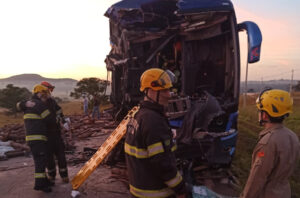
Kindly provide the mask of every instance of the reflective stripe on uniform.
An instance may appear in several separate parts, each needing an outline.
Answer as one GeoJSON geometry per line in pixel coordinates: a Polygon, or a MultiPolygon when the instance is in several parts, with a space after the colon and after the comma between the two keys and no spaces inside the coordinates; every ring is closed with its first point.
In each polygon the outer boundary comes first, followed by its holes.
{"type": "Polygon", "coordinates": [[[165,182],[170,188],[174,188],[175,187],[182,181],[182,177],[180,173],[178,171],[176,175],[176,176],[170,180],[165,182]]]}
{"type": "Polygon", "coordinates": [[[35,173],[34,176],[36,178],[46,178],[46,174],[44,173],[35,173]]]}
{"type": "MultiPolygon", "coordinates": [[[[169,139],[164,141],[165,146],[169,146],[171,144],[171,140],[169,139]]],[[[177,145],[175,143],[171,148],[172,153],[173,152],[177,149],[177,145]]]]}
{"type": "Polygon", "coordinates": [[[148,158],[148,153],[146,149],[141,149],[134,146],[128,145],[130,144],[125,143],[125,148],[124,146],[125,152],[126,153],[129,155],[133,156],[137,158],[148,158]]]}
{"type": "Polygon", "coordinates": [[[50,113],[50,111],[48,109],[46,110],[45,111],[41,113],[41,118],[43,118],[47,117],[50,113]]]}
{"type": "Polygon", "coordinates": [[[27,119],[42,119],[40,115],[36,114],[24,114],[24,117],[22,118],[27,119]]]}
{"type": "Polygon", "coordinates": [[[56,172],[56,171],[55,167],[54,169],[48,169],[48,171],[46,172],[51,173],[56,172]]]}
{"type": "Polygon", "coordinates": [[[26,136],[26,141],[31,141],[40,140],[47,141],[47,137],[43,135],[30,135],[26,136]]]}
{"type": "Polygon", "coordinates": [[[59,168],[59,172],[66,172],[68,170],[65,168],[59,168]]]}
{"type": "Polygon", "coordinates": [[[177,151],[177,147],[176,143],[173,147],[172,145],[171,151],[174,152],[176,149],[177,151]]]}
{"type": "Polygon", "coordinates": [[[175,193],[170,189],[169,188],[165,188],[160,190],[145,190],[139,189],[131,185],[130,186],[130,192],[135,196],[141,198],[162,198],[171,196],[171,195],[175,193]]]}
{"type": "Polygon", "coordinates": [[[49,110],[45,110],[42,114],[41,112],[41,115],[35,114],[24,114],[24,117],[22,118],[27,119],[42,119],[46,117],[50,114],[50,111],[49,110]]]}
{"type": "Polygon", "coordinates": [[[157,154],[165,152],[163,146],[161,142],[159,142],[154,144],[153,144],[147,147],[147,149],[138,148],[134,146],[130,145],[126,143],[124,148],[126,153],[129,155],[133,156],[137,158],[149,158],[157,154]]]}
{"type": "Polygon", "coordinates": [[[160,142],[153,144],[147,147],[148,155],[150,157],[151,157],[157,154],[162,153],[164,152],[164,148],[162,143],[160,142]]]}

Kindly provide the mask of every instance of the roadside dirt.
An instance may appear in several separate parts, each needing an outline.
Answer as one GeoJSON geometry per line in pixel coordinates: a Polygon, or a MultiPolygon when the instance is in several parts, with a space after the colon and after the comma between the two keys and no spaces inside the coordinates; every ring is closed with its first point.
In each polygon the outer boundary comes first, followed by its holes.
{"type": "MultiPolygon", "coordinates": [[[[52,197],[59,198],[71,197],[72,188],[70,183],[66,184],[62,182],[59,176],[57,174],[55,185],[52,189],[51,194],[33,190],[34,180],[33,176],[34,172],[34,165],[32,156],[22,156],[20,157],[10,158],[5,161],[0,161],[0,197],[7,198],[48,198],[52,197]]],[[[69,178],[72,179],[83,166],[85,161],[87,161],[91,156],[87,152],[83,152],[85,148],[92,149],[98,149],[110,134],[113,130],[114,127],[105,126],[111,122],[107,118],[103,118],[103,120],[97,121],[92,125],[84,120],[82,121],[78,120],[73,122],[78,129],[72,134],[74,135],[70,143],[71,147],[76,149],[68,151],[66,156],[68,163],[69,178]],[[87,137],[83,137],[83,134],[89,134],[84,131],[93,131],[87,137]],[[83,126],[81,122],[86,122],[83,126]],[[97,125],[100,127],[98,131],[97,125]]],[[[126,198],[130,196],[124,174],[119,177],[118,174],[126,169],[119,169],[115,167],[111,167],[101,164],[100,165],[81,186],[78,190],[80,193],[80,198],[126,198]]],[[[218,193],[229,196],[237,196],[238,193],[228,181],[224,181],[224,179],[220,179],[220,174],[218,173],[216,179],[205,179],[198,183],[200,185],[204,185],[218,193]]],[[[204,172],[197,176],[204,177],[204,172]]]]}
{"type": "MultiPolygon", "coordinates": [[[[58,198],[71,197],[72,188],[70,183],[66,184],[62,182],[59,176],[56,177],[56,181],[51,193],[46,193],[33,190],[34,180],[33,176],[34,170],[34,164],[31,156],[27,157],[23,156],[21,157],[11,158],[5,161],[0,161],[0,197],[7,198],[48,198],[53,197],[58,198]]],[[[83,184],[79,189],[81,198],[119,198],[130,197],[126,186],[121,182],[111,177],[111,167],[100,165],[93,173],[83,184]]],[[[77,140],[75,144],[76,148],[74,154],[68,154],[66,158],[70,159],[82,152],[84,147],[97,148],[100,146],[107,136],[105,136],[90,138],[83,140],[77,140]]],[[[69,176],[71,180],[85,163],[80,163],[75,165],[68,164],[69,176]]]]}

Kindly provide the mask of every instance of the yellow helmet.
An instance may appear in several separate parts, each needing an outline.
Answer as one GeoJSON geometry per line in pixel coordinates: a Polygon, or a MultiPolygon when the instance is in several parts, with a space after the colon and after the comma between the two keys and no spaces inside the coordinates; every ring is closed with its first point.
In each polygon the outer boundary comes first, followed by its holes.
{"type": "Polygon", "coordinates": [[[171,84],[174,83],[176,78],[174,74],[169,70],[164,71],[164,70],[157,68],[152,68],[147,70],[141,75],[140,82],[141,83],[140,90],[141,91],[143,92],[146,88],[150,88],[153,90],[157,91],[170,88],[174,85],[171,84]]]}
{"type": "Polygon", "coordinates": [[[32,92],[34,93],[34,94],[42,92],[41,93],[43,92],[46,93],[49,93],[49,89],[46,87],[42,85],[38,84],[39,85],[35,85],[32,92]]]}
{"type": "Polygon", "coordinates": [[[277,89],[268,89],[263,91],[262,91],[256,101],[257,108],[261,111],[265,111],[272,117],[281,117],[289,113],[292,113],[293,99],[291,98],[289,93],[285,91],[277,89]]]}

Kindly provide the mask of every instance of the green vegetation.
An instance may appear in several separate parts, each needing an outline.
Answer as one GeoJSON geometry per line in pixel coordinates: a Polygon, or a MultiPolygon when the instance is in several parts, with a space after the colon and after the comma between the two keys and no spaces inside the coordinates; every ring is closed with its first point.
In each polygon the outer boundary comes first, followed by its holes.
{"type": "Polygon", "coordinates": [[[70,96],[76,98],[74,99],[78,99],[84,96],[86,96],[88,99],[89,103],[89,107],[92,107],[91,102],[93,96],[95,96],[100,100],[101,104],[108,104],[108,97],[105,92],[106,92],[106,87],[109,83],[108,81],[99,79],[100,78],[84,78],[78,82],[76,86],[77,86],[74,90],[74,92],[72,92],[71,91],[70,96]]]}
{"type": "MultiPolygon", "coordinates": [[[[235,175],[238,177],[242,184],[244,186],[248,177],[249,172],[250,172],[252,152],[257,142],[258,134],[263,128],[260,127],[258,123],[258,118],[256,106],[252,103],[244,108],[240,106],[239,113],[239,122],[238,120],[239,134],[236,152],[234,160],[233,159],[232,169],[235,175]]],[[[290,117],[285,120],[284,124],[298,135],[299,138],[300,134],[300,107],[299,102],[295,101],[294,109],[294,113],[290,115],[290,117]]],[[[292,177],[290,181],[292,190],[292,197],[300,197],[300,164],[299,162],[297,168],[292,177]]]]}
{"type": "Polygon", "coordinates": [[[298,81],[297,85],[293,86],[293,89],[296,91],[300,91],[300,81],[298,81]]]}
{"type": "Polygon", "coordinates": [[[12,84],[8,84],[6,87],[6,88],[0,90],[0,107],[4,107],[4,108],[8,109],[8,113],[13,114],[16,116],[17,111],[16,106],[17,102],[18,102],[25,99],[29,99],[31,96],[31,92],[26,88],[22,88],[13,86],[12,84]]]}

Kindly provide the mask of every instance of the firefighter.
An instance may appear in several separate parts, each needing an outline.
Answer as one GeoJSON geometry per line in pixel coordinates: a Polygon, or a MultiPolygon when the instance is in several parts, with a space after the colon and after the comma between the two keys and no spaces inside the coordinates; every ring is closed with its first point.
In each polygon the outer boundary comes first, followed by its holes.
{"type": "Polygon", "coordinates": [[[242,198],[291,198],[291,192],[289,182],[289,178],[292,174],[296,166],[299,155],[299,148],[300,150],[299,140],[296,134],[284,126],[282,122],[292,111],[293,101],[288,92],[276,89],[268,89],[261,93],[256,102],[257,107],[259,111],[259,121],[262,126],[264,126],[264,130],[259,133],[259,140],[252,155],[252,164],[251,169],[245,188],[241,195],[242,198]]]}
{"type": "Polygon", "coordinates": [[[145,93],[144,100],[140,102],[140,110],[129,122],[127,126],[127,133],[124,147],[126,155],[126,161],[128,169],[130,188],[130,192],[133,197],[185,197],[186,191],[185,184],[181,175],[178,171],[176,165],[175,157],[173,152],[176,146],[172,139],[172,133],[168,123],[168,121],[164,114],[164,109],[167,105],[170,97],[170,89],[174,80],[174,74],[168,70],[165,71],[158,68],[153,68],[145,71],[142,75],[140,79],[141,84],[140,91],[145,93]]]}
{"type": "MultiPolygon", "coordinates": [[[[69,181],[68,175],[67,164],[65,154],[65,145],[63,140],[61,136],[61,122],[63,125],[65,130],[69,131],[69,126],[67,122],[65,121],[63,113],[61,108],[51,96],[51,94],[49,94],[49,96],[46,102],[46,105],[50,111],[53,115],[56,115],[56,121],[48,125],[49,134],[48,145],[48,151],[49,153],[47,167],[47,174],[48,178],[51,182],[55,182],[56,172],[56,165],[54,157],[55,156],[57,160],[59,169],[59,173],[63,181],[63,182],[68,183],[69,181]]],[[[41,84],[49,89],[50,93],[52,93],[55,87],[48,82],[43,81],[41,84]]]]}
{"type": "Polygon", "coordinates": [[[51,185],[47,180],[45,171],[47,158],[47,123],[51,123],[52,118],[49,111],[43,101],[46,101],[48,96],[49,92],[47,88],[41,85],[36,85],[33,90],[33,96],[31,100],[26,102],[34,103],[34,106],[30,107],[24,108],[23,109],[19,102],[16,107],[24,112],[24,119],[26,131],[26,141],[30,147],[32,152],[35,166],[35,173],[34,175],[35,179],[34,190],[40,190],[46,192],[51,192],[51,185]]]}

